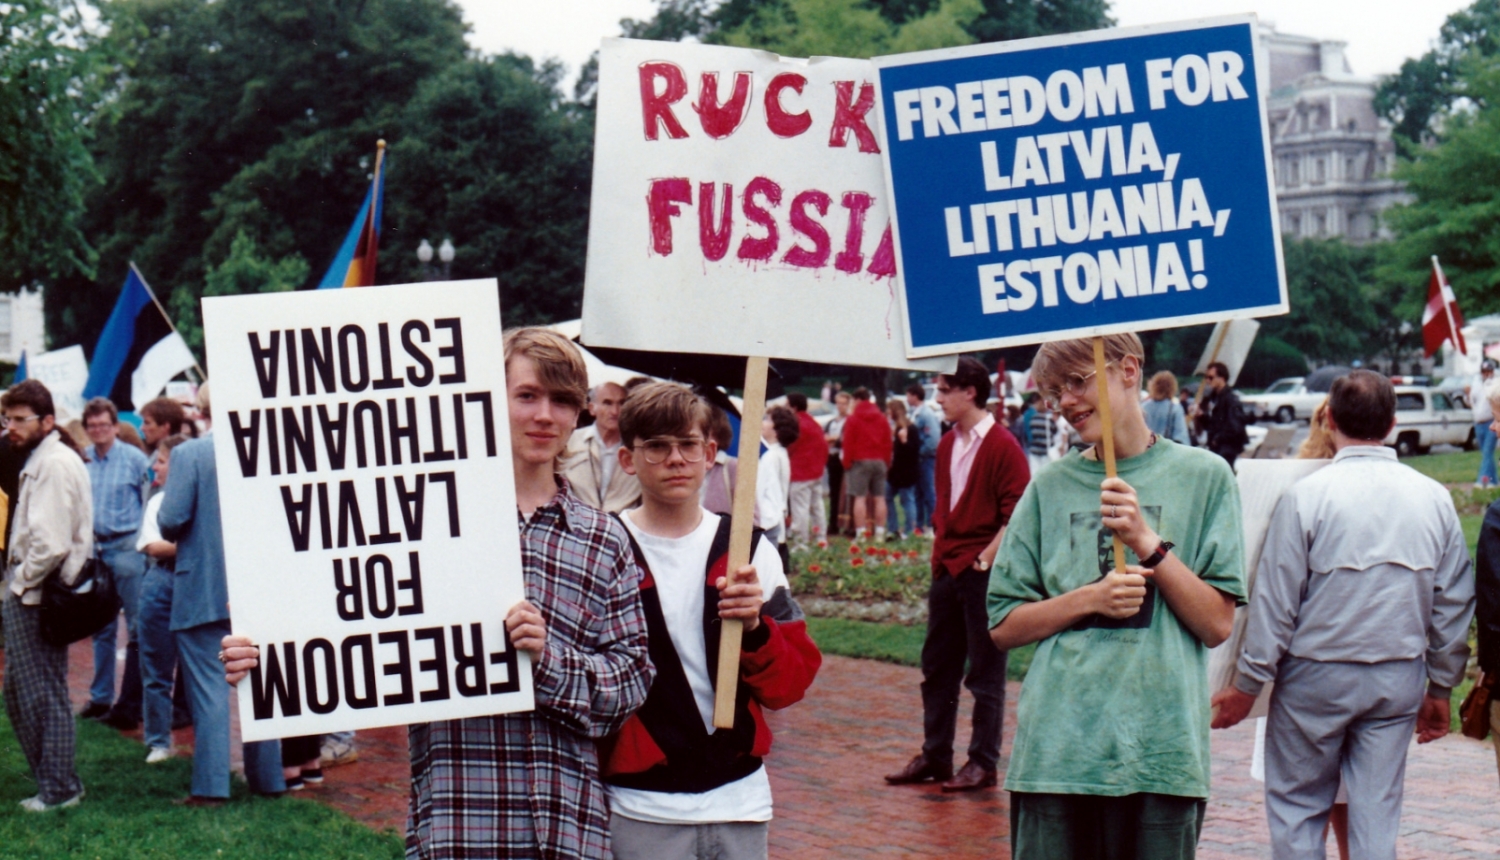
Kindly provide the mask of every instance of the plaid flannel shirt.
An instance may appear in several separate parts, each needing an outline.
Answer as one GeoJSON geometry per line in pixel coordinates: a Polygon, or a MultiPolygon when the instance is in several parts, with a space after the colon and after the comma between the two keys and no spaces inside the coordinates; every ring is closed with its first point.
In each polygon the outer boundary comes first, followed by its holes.
{"type": "Polygon", "coordinates": [[[648,656],[646,627],[639,597],[640,574],[621,524],[580,502],[561,479],[562,489],[550,504],[537,510],[529,521],[520,518],[522,557],[527,597],[543,614],[547,627],[547,651],[534,670],[536,711],[409,726],[412,777],[406,857],[423,860],[478,858],[609,858],[607,797],[600,779],[595,741],[616,731],[644,701],[655,673],[648,656]]]}

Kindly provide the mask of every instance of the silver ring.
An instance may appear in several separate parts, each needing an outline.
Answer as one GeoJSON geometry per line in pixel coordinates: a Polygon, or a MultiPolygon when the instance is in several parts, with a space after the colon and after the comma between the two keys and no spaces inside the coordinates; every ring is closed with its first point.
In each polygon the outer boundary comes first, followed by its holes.
{"type": "Polygon", "coordinates": [[[1112,505],[1112,509],[1111,518],[1118,518],[1118,505],[1112,505]]]}

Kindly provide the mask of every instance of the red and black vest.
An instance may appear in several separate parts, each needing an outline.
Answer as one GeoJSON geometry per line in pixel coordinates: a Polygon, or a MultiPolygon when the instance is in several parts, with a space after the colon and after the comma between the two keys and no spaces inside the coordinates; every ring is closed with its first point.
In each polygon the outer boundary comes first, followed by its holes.
{"type": "MultiPolygon", "coordinates": [[[[657,590],[645,554],[627,528],[638,565],[642,569],[641,600],[648,628],[649,654],[657,672],[644,704],[619,732],[605,743],[601,753],[605,782],[622,787],[663,792],[702,793],[748,776],[761,767],[762,758],[755,754],[758,729],[763,720],[757,705],[752,713],[752,686],[742,683],[737,686],[733,729],[707,729],[668,630],[657,590]]],[[[721,625],[718,613],[719,594],[714,582],[727,574],[730,517],[722,516],[706,561],[702,623],[710,681],[716,685],[721,625]]],[[[764,622],[754,631],[745,633],[742,647],[754,651],[769,638],[769,624],[764,622]]],[[[750,546],[759,546],[762,530],[755,528],[750,546]]]]}

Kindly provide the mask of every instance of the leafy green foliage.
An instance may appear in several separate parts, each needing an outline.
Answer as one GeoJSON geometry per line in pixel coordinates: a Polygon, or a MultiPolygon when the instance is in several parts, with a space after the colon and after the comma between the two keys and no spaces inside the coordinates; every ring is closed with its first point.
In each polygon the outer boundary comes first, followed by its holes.
{"type": "Polygon", "coordinates": [[[457,247],[452,277],[499,277],[503,316],[507,324],[556,321],[578,315],[584,271],[592,170],[593,113],[560,101],[557,89],[563,73],[559,65],[536,66],[526,57],[506,55],[490,58],[473,58],[452,66],[424,82],[399,118],[407,132],[391,147],[386,216],[388,231],[382,234],[380,276],[383,283],[421,280],[416,248],[424,237],[434,245],[449,236],[457,247]]]}
{"type": "Polygon", "coordinates": [[[1318,363],[1341,362],[1368,357],[1368,335],[1379,322],[1368,301],[1360,301],[1368,291],[1374,264],[1374,255],[1371,248],[1351,245],[1339,239],[1288,239],[1282,243],[1291,309],[1288,315],[1262,320],[1261,336],[1277,338],[1318,363]]]}
{"type": "Polygon", "coordinates": [[[1396,74],[1383,81],[1377,91],[1375,105],[1376,111],[1394,123],[1397,136],[1413,143],[1444,135],[1444,125],[1454,109],[1464,103],[1485,104],[1489,94],[1475,92],[1466,85],[1469,67],[1500,54],[1500,0],[1477,0],[1472,5],[1450,15],[1441,28],[1437,45],[1421,57],[1406,60],[1396,74]]]}
{"type": "MultiPolygon", "coordinates": [[[[255,241],[242,230],[233,239],[228,257],[220,264],[210,268],[206,276],[202,293],[205,297],[267,292],[281,292],[295,290],[307,281],[310,269],[308,264],[298,253],[275,261],[259,255],[255,241]]],[[[178,319],[178,329],[191,348],[201,350],[203,344],[201,324],[198,318],[197,303],[190,289],[180,286],[172,295],[173,315],[178,319]]]]}
{"type": "Polygon", "coordinates": [[[366,191],[377,137],[399,137],[399,116],[424,79],[465,59],[464,26],[458,9],[446,0],[240,0],[210,4],[195,0],[111,0],[99,10],[109,33],[98,50],[112,62],[112,100],[97,118],[96,158],[105,184],[90,200],[86,233],[100,250],[99,282],[83,277],[65,278],[55,286],[47,306],[49,328],[60,342],[92,342],[114,303],[128,260],[135,260],[160,296],[197,298],[210,268],[230,255],[233,241],[243,230],[269,260],[300,254],[319,275],[333,256],[366,191]]]}
{"type": "Polygon", "coordinates": [[[87,144],[91,131],[87,118],[99,96],[93,55],[89,53],[78,6],[67,0],[32,0],[22,3],[0,3],[0,249],[0,290],[9,291],[67,274],[91,276],[96,256],[80,227],[86,196],[97,178],[87,144]]]}
{"type": "Polygon", "coordinates": [[[1393,310],[1403,319],[1418,321],[1431,271],[1430,257],[1437,254],[1466,315],[1472,317],[1500,310],[1500,295],[1493,286],[1500,281],[1500,104],[1494,100],[1500,93],[1500,59],[1473,70],[1464,87],[1483,106],[1450,117],[1441,144],[1413,151],[1411,160],[1398,166],[1395,176],[1404,182],[1413,202],[1388,209],[1383,216],[1398,238],[1382,251],[1378,276],[1383,283],[1399,284],[1400,296],[1393,310]]]}

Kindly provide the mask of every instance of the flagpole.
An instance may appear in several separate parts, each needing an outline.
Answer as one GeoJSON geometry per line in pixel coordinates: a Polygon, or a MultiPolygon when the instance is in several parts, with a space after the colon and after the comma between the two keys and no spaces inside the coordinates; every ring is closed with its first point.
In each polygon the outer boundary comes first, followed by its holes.
{"type": "MultiPolygon", "coordinates": [[[[171,331],[181,337],[171,318],[144,277],[139,271],[134,262],[130,261],[128,265],[131,271],[134,272],[152,300],[155,306],[168,324],[171,331]]],[[[207,378],[207,374],[198,363],[194,357],[193,369],[197,371],[200,378],[207,378]]]]}
{"type": "Polygon", "coordinates": [[[1449,330],[1454,347],[1463,355],[1467,357],[1466,347],[1453,319],[1451,307],[1447,294],[1449,285],[1441,269],[1437,255],[1432,255],[1431,259],[1434,266],[1435,273],[1438,279],[1440,298],[1448,324],[1449,330]]]}

